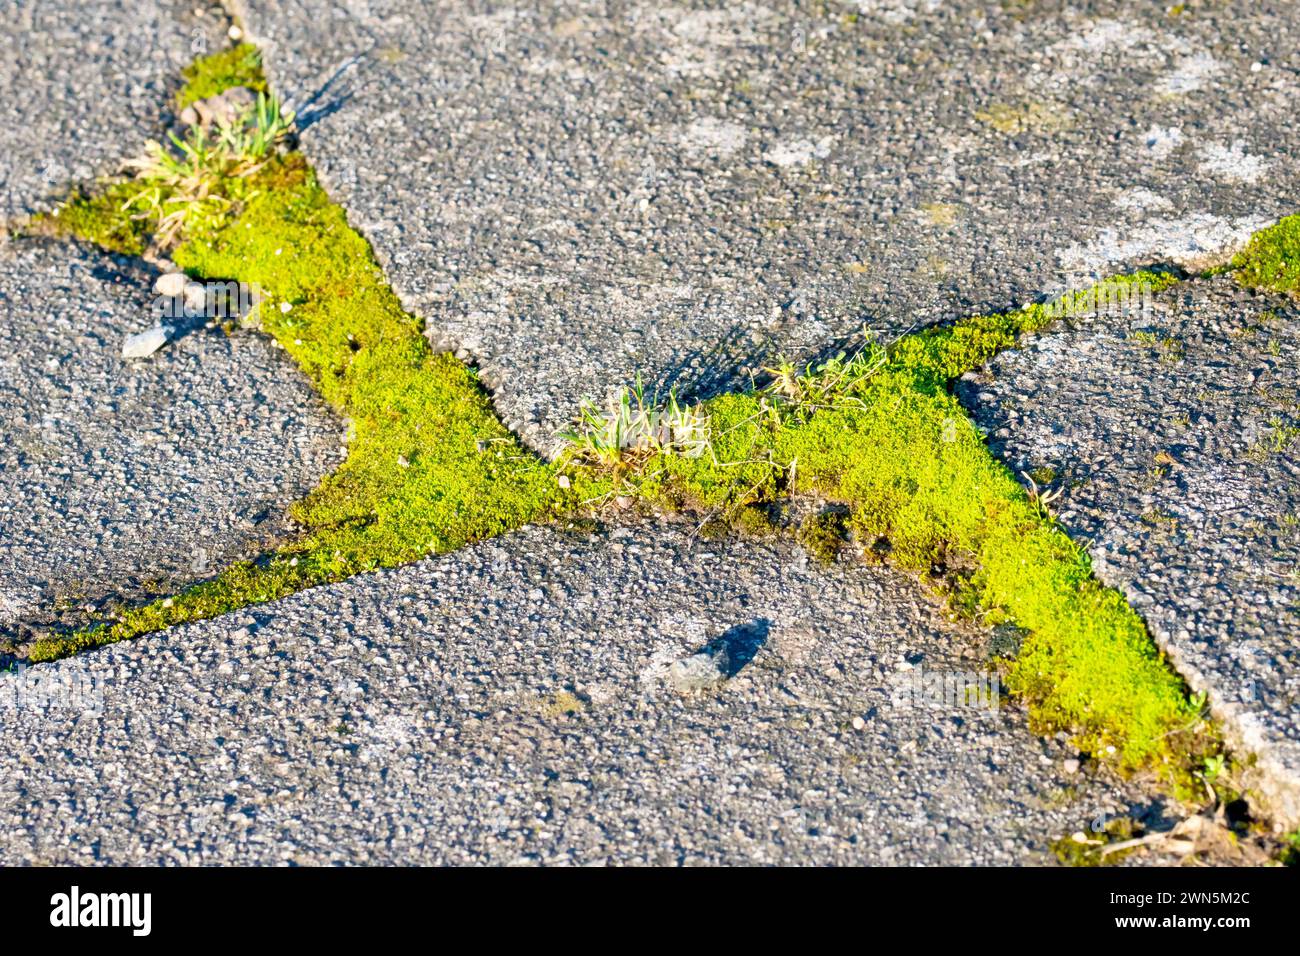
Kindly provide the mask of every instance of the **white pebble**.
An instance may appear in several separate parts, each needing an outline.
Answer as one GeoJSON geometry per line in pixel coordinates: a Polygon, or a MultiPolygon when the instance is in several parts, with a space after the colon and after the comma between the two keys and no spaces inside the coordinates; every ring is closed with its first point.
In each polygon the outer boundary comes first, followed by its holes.
{"type": "Polygon", "coordinates": [[[175,297],[180,295],[184,292],[187,282],[186,274],[180,272],[171,272],[159,276],[156,280],[154,286],[155,292],[162,296],[175,297]]]}
{"type": "Polygon", "coordinates": [[[127,337],[123,344],[122,351],[123,358],[131,359],[147,357],[155,352],[167,342],[172,330],[169,326],[156,325],[142,332],[127,337]]]}

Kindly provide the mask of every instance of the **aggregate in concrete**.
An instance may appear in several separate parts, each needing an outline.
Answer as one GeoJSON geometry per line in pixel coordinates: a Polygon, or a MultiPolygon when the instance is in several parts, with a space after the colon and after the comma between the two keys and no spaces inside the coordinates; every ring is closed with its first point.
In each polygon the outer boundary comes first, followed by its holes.
{"type": "Polygon", "coordinates": [[[0,159],[0,223],[47,209],[67,196],[70,189],[118,171],[123,161],[142,153],[146,139],[161,139],[183,68],[201,54],[222,48],[228,23],[217,6],[203,0],[133,0],[129,4],[107,0],[79,0],[75,3],[20,0],[0,5],[0,159]]]}
{"type": "Polygon", "coordinates": [[[371,240],[405,305],[428,320],[431,337],[479,360],[508,424],[546,450],[581,402],[644,373],[647,384],[702,395],[743,382],[778,353],[808,357],[869,327],[884,335],[947,318],[1015,305],[1128,267],[1164,263],[1198,264],[1224,256],[1255,230],[1298,206],[1300,127],[1292,120],[1300,83],[1300,16],[1284,3],[1170,5],[1162,1],[1055,4],[865,0],[826,3],[478,2],[239,0],[231,6],[265,49],[272,84],[298,108],[303,147],[358,228],[371,240]]]}
{"type": "Polygon", "coordinates": [[[151,285],[156,274],[142,264],[62,243],[22,240],[0,247],[0,630],[60,603],[128,594],[154,580],[168,586],[209,575],[282,528],[284,506],[308,492],[341,458],[342,427],[285,355],[263,337],[179,324],[182,335],[149,358],[125,360],[121,354],[123,339],[156,323],[151,285]]]}
{"type": "Polygon", "coordinates": [[[368,574],[247,610],[0,678],[6,745],[0,749],[0,863],[49,863],[536,863],[1053,863],[1050,841],[1128,813],[1167,828],[1169,810],[1138,788],[1065,768],[1070,749],[1031,734],[1016,707],[936,701],[914,693],[916,675],[971,675],[985,667],[979,637],[953,628],[912,579],[881,568],[821,568],[785,545],[691,541],[681,526],[656,525],[583,536],[535,528],[397,570],[368,574]],[[729,659],[720,686],[683,694],[673,688],[673,662],[726,647],[729,659]]]}
{"type": "Polygon", "coordinates": [[[1002,353],[982,375],[962,382],[961,395],[1011,467],[1062,493],[1055,507],[1074,538],[1087,542],[1100,579],[1123,590],[1194,690],[1205,691],[1241,757],[1256,754],[1255,774],[1278,819],[1300,826],[1300,386],[1300,310],[1284,299],[1247,293],[1227,277],[1186,283],[1126,312],[1105,307],[1016,351],[1002,353]]]}

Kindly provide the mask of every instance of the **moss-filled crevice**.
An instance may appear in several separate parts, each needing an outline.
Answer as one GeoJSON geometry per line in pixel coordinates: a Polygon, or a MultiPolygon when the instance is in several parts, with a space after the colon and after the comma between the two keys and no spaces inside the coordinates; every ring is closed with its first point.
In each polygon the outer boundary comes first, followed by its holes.
{"type": "Polygon", "coordinates": [[[260,51],[251,43],[242,43],[199,59],[182,70],[183,85],[176,97],[176,108],[180,110],[200,100],[215,96],[233,87],[243,87],[254,92],[268,93],[268,86],[262,68],[260,51]]]}
{"type": "MultiPolygon", "coordinates": [[[[401,564],[575,509],[582,499],[603,491],[580,473],[562,483],[560,468],[531,452],[501,423],[474,371],[447,355],[431,351],[418,320],[404,311],[383,278],[366,242],[349,227],[341,209],[329,200],[300,155],[276,157],[240,186],[230,214],[213,229],[193,230],[171,256],[195,278],[234,278],[257,290],[260,301],[255,320],[263,331],[273,336],[350,426],[346,461],[290,513],[302,530],[298,540],[258,562],[241,564],[170,599],[123,611],[114,623],[36,641],[29,654],[35,662],[216,614],[372,569],[401,564]]],[[[91,240],[98,232],[84,229],[81,203],[63,208],[62,223],[91,240]]]]}
{"type": "MultiPolygon", "coordinates": [[[[239,281],[260,301],[248,322],[274,338],[348,425],[347,459],[291,512],[299,533],[293,542],[257,561],[239,564],[170,598],[118,611],[112,621],[36,640],[28,659],[39,661],[215,615],[376,568],[397,565],[576,509],[581,501],[604,493],[599,479],[576,472],[571,478],[521,444],[498,418],[474,370],[428,346],[420,320],[403,311],[366,243],[326,195],[302,156],[264,136],[253,149],[256,124],[244,135],[190,129],[161,164],[156,159],[133,178],[107,184],[94,194],[77,194],[35,229],[67,233],[120,253],[164,253],[194,278],[239,281]],[[160,239],[163,224],[173,225],[170,243],[160,239]],[[178,177],[168,162],[182,166],[178,177]]],[[[201,60],[188,70],[181,103],[210,96],[233,84],[265,90],[255,49],[242,47],[201,60]]]]}
{"type": "MultiPolygon", "coordinates": [[[[250,166],[218,166],[201,202],[183,206],[173,261],[197,278],[235,279],[258,290],[257,318],[350,426],[348,459],[291,513],[302,531],[294,542],[256,562],[240,564],[171,598],[123,611],[111,622],[38,641],[29,656],[43,660],[224,612],[375,568],[396,565],[608,501],[635,497],[655,506],[695,509],[756,535],[775,531],[771,517],[788,498],[815,498],[833,518],[810,524],[804,538],[831,558],[847,537],[902,567],[928,575],[938,566],[963,568],[964,592],[988,623],[1015,623],[1027,634],[1006,683],[1029,703],[1037,727],[1071,729],[1083,748],[1123,768],[1152,767],[1177,780],[1213,740],[1212,731],[1124,598],[1092,577],[1087,554],[1057,526],[1043,504],[994,459],[950,388],[952,380],[1062,316],[1134,290],[1154,291],[1176,280],[1160,273],[1122,277],[1054,302],[931,329],[802,371],[782,366],[765,387],[715,398],[694,409],[675,408],[642,435],[668,434],[625,455],[605,431],[551,463],[530,452],[500,421],[474,371],[428,345],[420,321],[402,310],[366,243],[322,190],[302,156],[281,150],[250,166]]],[[[140,253],[153,241],[148,218],[136,219],[140,191],[159,187],[135,178],[68,201],[54,225],[119,252],[140,253]]],[[[228,51],[195,66],[182,98],[211,95],[230,83],[265,89],[246,52],[228,51]]],[[[619,413],[641,415],[640,398],[619,413]]],[[[152,199],[165,209],[175,193],[152,199]]]]}
{"type": "MultiPolygon", "coordinates": [[[[771,385],[745,394],[725,395],[704,404],[710,430],[710,454],[688,456],[669,450],[644,456],[635,468],[622,470],[620,493],[727,515],[780,499],[807,496],[845,509],[852,536],[873,554],[886,553],[893,564],[927,575],[943,564],[973,569],[966,583],[987,623],[1013,622],[1029,633],[1008,673],[1008,686],[1029,702],[1038,727],[1073,729],[1081,747],[1126,768],[1161,767],[1176,777],[1186,768],[1188,754],[1210,743],[1200,710],[1151,640],[1142,621],[1117,591],[1102,586],[1092,575],[1087,553],[1057,526],[1045,508],[988,452],[982,437],[948,387],[952,377],[987,360],[1025,331],[1036,330],[1071,304],[976,319],[903,339],[890,347],[873,347],[800,374],[778,369],[771,385]]],[[[833,556],[841,536],[817,518],[801,535],[816,553],[833,556]]],[[[1114,280],[1160,288],[1172,280],[1156,274],[1114,280]]]]}

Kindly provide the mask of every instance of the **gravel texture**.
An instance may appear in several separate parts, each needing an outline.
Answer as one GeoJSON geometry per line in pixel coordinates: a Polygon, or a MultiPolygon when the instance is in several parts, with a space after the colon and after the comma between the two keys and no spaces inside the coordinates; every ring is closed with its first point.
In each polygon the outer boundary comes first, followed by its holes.
{"type": "Polygon", "coordinates": [[[6,746],[0,750],[0,863],[43,863],[996,863],[1052,861],[1047,842],[1123,812],[1157,820],[1167,811],[1136,788],[1065,770],[1071,750],[1031,735],[1017,709],[920,703],[905,693],[909,674],[976,671],[984,656],[978,637],[949,626],[914,580],[883,569],[823,569],[789,546],[689,541],[682,528],[659,525],[589,537],[535,528],[406,568],[370,574],[221,618],[0,678],[6,746]],[[718,676],[684,695],[674,688],[681,663],[702,652],[720,662],[718,676]],[[26,681],[46,679],[45,705],[26,681]]]}
{"type": "Polygon", "coordinates": [[[1258,784],[1272,800],[1277,818],[1300,827],[1300,459],[1300,311],[1282,299],[1248,294],[1227,277],[1189,282],[1155,298],[1151,309],[1094,314],[996,359],[983,379],[972,375],[960,390],[982,426],[991,432],[994,449],[1017,471],[1051,468],[1050,486],[1064,491],[1055,506],[1070,533],[1089,544],[1098,576],[1124,592],[1195,690],[1205,690],[1240,754],[1255,753],[1258,784]]]}
{"type": "Polygon", "coordinates": [[[79,0],[75,3],[44,0],[11,0],[0,5],[0,173],[0,222],[45,209],[66,197],[70,187],[116,171],[124,160],[141,153],[146,138],[160,139],[180,82],[180,70],[204,52],[221,48],[228,24],[217,5],[189,0],[162,3],[155,0],[79,0]]]}
{"type": "Polygon", "coordinates": [[[1197,4],[1175,16],[1166,1],[1051,4],[863,0],[811,6],[787,2],[496,4],[399,0],[238,0],[231,5],[265,49],[271,82],[299,108],[304,148],[357,227],[372,241],[405,305],[428,320],[432,337],[479,360],[509,424],[545,449],[585,396],[597,397],[643,370],[647,383],[704,395],[733,385],[778,353],[809,356],[867,326],[891,333],[939,319],[1008,306],[1133,265],[1212,259],[1298,204],[1300,173],[1290,159],[1300,145],[1293,107],[1300,92],[1300,22],[1291,3],[1197,4]]]}
{"type": "Polygon", "coordinates": [[[342,429],[289,360],[261,336],[182,326],[178,338],[147,359],[124,360],[121,353],[125,337],[154,325],[151,287],[156,274],[139,264],[65,244],[22,240],[0,248],[0,633],[9,633],[11,625],[64,599],[83,600],[130,592],[151,580],[166,579],[165,587],[208,574],[279,529],[284,506],[307,492],[340,459],[342,429]]]}

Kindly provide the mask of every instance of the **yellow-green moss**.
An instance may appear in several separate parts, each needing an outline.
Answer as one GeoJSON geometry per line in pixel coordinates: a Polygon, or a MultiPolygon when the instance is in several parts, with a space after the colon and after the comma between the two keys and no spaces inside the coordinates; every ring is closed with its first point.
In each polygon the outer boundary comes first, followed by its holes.
{"type": "Polygon", "coordinates": [[[1300,297],[1300,215],[1285,217],[1274,225],[1255,234],[1245,249],[1233,259],[1232,267],[1239,282],[1248,287],[1280,292],[1300,297]]]}
{"type": "MultiPolygon", "coordinates": [[[[600,494],[603,488],[576,471],[568,489],[560,488],[558,467],[527,451],[499,420],[473,370],[428,346],[419,320],[403,311],[364,240],[348,226],[341,208],[331,203],[300,156],[293,155],[275,160],[239,189],[238,212],[210,231],[191,235],[174,253],[175,261],[195,277],[239,280],[259,290],[264,298],[257,312],[263,329],[275,338],[351,427],[347,460],[291,512],[302,528],[302,537],[260,563],[239,565],[168,600],[125,611],[115,623],[37,642],[30,653],[36,662],[285,595],[304,587],[446,551],[576,507],[581,499],[600,494]]],[[[96,205],[100,217],[89,223],[79,217],[63,219],[64,225],[89,239],[118,233],[112,217],[119,203],[96,205]]]]}
{"type": "MultiPolygon", "coordinates": [[[[982,363],[1015,340],[1090,298],[1083,292],[1062,307],[1036,306],[1005,315],[981,317],[905,338],[888,350],[869,350],[854,363],[873,372],[865,376],[834,374],[851,385],[811,412],[769,390],[722,396],[705,404],[714,438],[712,456],[659,455],[646,462],[631,483],[649,499],[727,512],[793,495],[810,495],[848,508],[850,525],[863,543],[881,541],[894,564],[924,573],[945,562],[977,568],[969,584],[989,622],[1012,621],[1029,633],[1007,676],[1009,688],[1030,702],[1034,724],[1042,729],[1070,728],[1081,747],[1126,768],[1164,767],[1172,778],[1184,775],[1188,755],[1204,742],[1200,711],[1151,640],[1140,618],[1117,591],[1102,586],[1092,575],[1087,553],[1061,530],[985,446],[981,436],[948,388],[951,378],[982,363]]],[[[1172,281],[1168,276],[1138,275],[1108,283],[1145,283],[1159,289],[1172,281]]]]}
{"type": "Polygon", "coordinates": [[[1283,848],[1278,857],[1280,863],[1285,866],[1300,868],[1300,829],[1286,835],[1283,839],[1283,848]]]}
{"type": "Polygon", "coordinates": [[[245,43],[201,58],[182,70],[184,84],[176,98],[177,109],[182,109],[198,100],[205,99],[232,87],[243,86],[257,92],[266,92],[268,88],[262,70],[260,53],[255,46],[245,43]]]}
{"type": "Polygon", "coordinates": [[[34,231],[49,231],[76,236],[113,252],[137,256],[143,254],[147,246],[149,237],[149,225],[143,218],[132,218],[125,206],[138,195],[138,189],[130,182],[108,183],[101,191],[94,193],[79,191],[63,203],[54,214],[35,217],[30,227],[34,231]]]}
{"type": "Polygon", "coordinates": [[[1065,836],[1052,842],[1051,849],[1059,861],[1067,866],[1088,868],[1117,864],[1136,849],[1131,847],[1106,853],[1106,847],[1112,844],[1129,841],[1141,835],[1141,829],[1130,817],[1119,817],[1106,822],[1103,828],[1087,833],[1065,836]]]}
{"type": "MultiPolygon", "coordinates": [[[[38,661],[216,614],[373,568],[395,565],[564,513],[615,489],[668,505],[700,507],[733,522],[751,507],[806,494],[843,507],[857,539],[882,542],[895,564],[925,572],[945,562],[978,569],[966,585],[992,622],[1012,621],[1028,633],[1007,682],[1030,703],[1037,727],[1073,729],[1081,746],[1124,767],[1158,766],[1178,775],[1201,727],[1199,709],[1153,645],[1141,621],[1119,594],[1094,580],[1087,558],[985,447],[980,434],[948,389],[950,381],[1063,315],[1088,309],[1100,298],[1168,285],[1172,276],[1145,274],[1119,278],[1063,300],[923,331],[862,357],[870,375],[845,376],[843,363],[826,365],[808,382],[820,396],[816,405],[781,400],[768,390],[724,395],[707,402],[712,454],[694,458],[661,452],[634,469],[567,468],[568,488],[558,482],[562,468],[533,456],[498,420],[473,370],[429,348],[418,320],[402,311],[366,244],[329,200],[300,156],[272,160],[253,177],[222,183],[215,198],[186,217],[186,239],[173,256],[193,276],[244,281],[263,293],[260,320],[352,428],[347,461],[292,511],[302,536],[262,561],[238,565],[167,600],[128,610],[111,624],[37,642],[30,656],[38,661]]],[[[66,204],[57,220],[65,230],[120,251],[139,251],[145,239],[124,212],[133,184],[66,204]]],[[[256,87],[255,56],[237,47],[193,67],[181,100],[207,96],[237,82],[256,87]]]]}
{"type": "Polygon", "coordinates": [[[740,508],[733,516],[731,522],[731,528],[743,536],[754,538],[767,538],[775,536],[780,532],[780,528],[773,519],[766,507],[760,505],[740,508]]]}
{"type": "MultiPolygon", "coordinates": [[[[806,550],[824,564],[833,564],[843,544],[845,536],[845,517],[837,511],[824,511],[809,516],[799,525],[798,540],[806,550]]],[[[745,507],[746,512],[754,509],[745,507]]]]}

